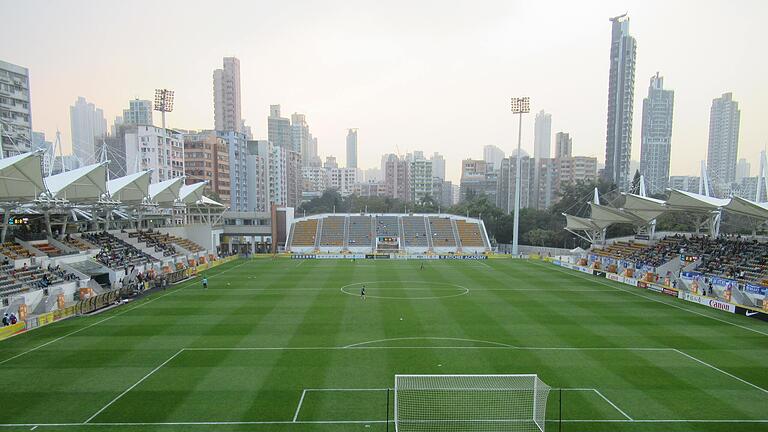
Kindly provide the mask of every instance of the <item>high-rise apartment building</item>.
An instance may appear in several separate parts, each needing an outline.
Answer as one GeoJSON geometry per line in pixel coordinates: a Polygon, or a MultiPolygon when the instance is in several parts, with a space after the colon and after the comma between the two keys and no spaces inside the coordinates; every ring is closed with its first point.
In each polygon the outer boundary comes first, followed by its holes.
{"type": "Polygon", "coordinates": [[[153,110],[152,101],[148,100],[135,99],[129,101],[129,108],[123,110],[123,115],[119,123],[116,119],[116,124],[120,123],[128,125],[153,125],[153,110]]]}
{"type": "Polygon", "coordinates": [[[232,211],[247,211],[252,208],[248,201],[248,177],[249,173],[247,165],[247,143],[248,141],[243,133],[232,130],[228,131],[217,130],[216,135],[226,141],[229,158],[230,201],[230,207],[232,211]]]}
{"type": "Polygon", "coordinates": [[[410,164],[408,160],[401,158],[394,154],[385,155],[384,164],[384,174],[385,192],[386,196],[406,202],[410,199],[411,195],[410,186],[410,164]]]}
{"type": "Polygon", "coordinates": [[[751,168],[751,164],[744,158],[740,158],[737,163],[736,172],[736,180],[738,183],[742,179],[750,176],[751,168]]]}
{"type": "Polygon", "coordinates": [[[30,98],[30,92],[29,69],[2,61],[0,61],[0,142],[2,146],[2,157],[7,157],[31,151],[32,137],[32,118],[30,98]]]}
{"type": "Polygon", "coordinates": [[[284,147],[277,146],[266,140],[252,140],[247,142],[247,164],[250,175],[247,194],[251,211],[269,211],[271,205],[296,207],[300,204],[302,197],[303,179],[300,154],[284,147]]]}
{"type": "Polygon", "coordinates": [[[106,121],[104,117],[102,109],[98,108],[92,103],[88,102],[83,97],[79,97],[74,105],[70,107],[70,124],[71,140],[73,153],[83,166],[97,162],[98,158],[97,154],[105,136],[107,131],[106,121]]]}
{"type": "Polygon", "coordinates": [[[433,176],[442,180],[445,180],[446,176],[446,169],[445,160],[443,156],[437,152],[434,152],[430,159],[432,163],[433,176]]]}
{"type": "Polygon", "coordinates": [[[740,124],[740,113],[738,102],[733,100],[732,93],[724,93],[721,97],[713,100],[710,113],[709,136],[707,159],[707,166],[709,178],[719,195],[724,197],[724,192],[729,183],[735,182],[740,124]]]}
{"type": "Polygon", "coordinates": [[[644,177],[648,194],[659,194],[664,192],[668,186],[669,176],[674,98],[674,91],[664,89],[663,79],[658,72],[651,78],[648,91],[648,95],[643,102],[641,141],[640,172],[644,177]]]}
{"type": "Polygon", "coordinates": [[[608,181],[615,183],[621,191],[628,191],[631,182],[630,163],[632,143],[632,130],[634,87],[636,54],[636,41],[629,33],[629,19],[624,14],[610,19],[612,26],[612,33],[610,53],[610,62],[606,142],[604,178],[608,181]]]}
{"type": "Polygon", "coordinates": [[[584,156],[567,156],[555,160],[557,173],[556,174],[557,178],[556,183],[558,190],[562,190],[565,185],[574,184],[581,182],[590,184],[597,182],[597,158],[584,156]]]}
{"type": "Polygon", "coordinates": [[[309,166],[311,161],[311,136],[307,122],[304,114],[295,113],[291,115],[291,148],[295,151],[300,152],[302,159],[302,166],[309,166]]]}
{"type": "Polygon", "coordinates": [[[348,133],[346,139],[346,168],[358,168],[358,129],[352,128],[353,129],[348,129],[348,133]]]}
{"type": "Polygon", "coordinates": [[[473,196],[486,195],[492,203],[497,204],[498,170],[494,170],[490,164],[483,160],[466,159],[462,161],[462,170],[459,188],[459,201],[467,200],[473,196]]]}
{"type": "Polygon", "coordinates": [[[295,151],[300,152],[300,148],[295,148],[292,143],[292,136],[290,119],[281,117],[281,112],[280,105],[270,105],[270,114],[268,118],[268,139],[273,145],[295,151]]]}
{"type": "Polygon", "coordinates": [[[568,133],[564,132],[557,132],[555,140],[555,153],[554,158],[557,159],[572,156],[572,150],[573,144],[572,139],[568,133]]]}
{"type": "Polygon", "coordinates": [[[186,183],[190,184],[202,181],[208,181],[207,189],[218,196],[218,201],[229,206],[231,201],[231,195],[229,156],[227,141],[217,135],[216,131],[203,131],[183,134],[184,144],[184,162],[186,183]]]}
{"type": "Polygon", "coordinates": [[[337,190],[342,197],[350,196],[354,191],[354,186],[357,182],[357,168],[341,167],[326,169],[328,181],[328,187],[337,190]]]}
{"type": "Polygon", "coordinates": [[[483,149],[483,160],[489,165],[491,170],[498,170],[501,165],[501,161],[505,158],[505,152],[498,147],[494,145],[485,145],[483,149]]]}
{"type": "Polygon", "coordinates": [[[520,158],[516,157],[517,153],[516,148],[510,156],[510,157],[503,159],[499,171],[497,186],[497,206],[510,215],[514,211],[515,205],[516,181],[517,165],[519,160],[521,169],[520,196],[520,209],[535,207],[533,192],[533,185],[535,184],[534,171],[534,159],[522,150],[520,158]]]}
{"type": "Polygon", "coordinates": [[[421,203],[425,197],[429,196],[435,199],[433,192],[433,168],[431,159],[419,158],[411,161],[410,164],[410,195],[409,202],[421,203]]]}
{"type": "Polygon", "coordinates": [[[534,140],[534,159],[537,160],[541,158],[551,158],[551,122],[552,124],[551,114],[544,112],[542,109],[535,117],[534,140]]]}
{"type": "Polygon", "coordinates": [[[165,135],[162,128],[146,125],[135,125],[131,126],[125,126],[124,133],[126,168],[126,174],[131,174],[140,171],[152,169],[151,180],[155,183],[183,176],[185,172],[184,161],[184,142],[182,133],[172,129],[166,129],[165,135]]]}
{"type": "Polygon", "coordinates": [[[223,68],[214,70],[213,75],[214,99],[214,117],[215,129],[219,131],[241,131],[242,124],[241,107],[240,68],[240,63],[238,59],[234,57],[223,57],[223,68]]]}
{"type": "Polygon", "coordinates": [[[670,176],[669,183],[669,188],[689,192],[695,193],[699,193],[700,177],[696,176],[670,176]]]}

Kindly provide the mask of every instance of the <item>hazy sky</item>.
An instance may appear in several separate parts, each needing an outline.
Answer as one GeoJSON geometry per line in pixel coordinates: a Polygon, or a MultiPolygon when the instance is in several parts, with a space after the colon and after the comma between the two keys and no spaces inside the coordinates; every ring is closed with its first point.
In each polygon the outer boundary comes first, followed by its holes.
{"type": "MultiPolygon", "coordinates": [[[[133,97],[151,98],[155,87],[175,89],[175,111],[169,115],[168,126],[192,129],[213,128],[212,70],[221,67],[222,56],[236,55],[241,61],[243,112],[257,139],[265,137],[269,104],[282,104],[283,114],[305,113],[313,135],[318,137],[321,156],[332,154],[344,161],[345,128],[358,127],[360,167],[378,166],[382,152],[437,151],[446,156],[449,179],[459,180],[461,158],[482,158],[482,146],[493,143],[508,152],[516,146],[516,121],[509,112],[509,96],[530,95],[533,111],[544,109],[553,115],[553,132],[570,131],[576,154],[604,157],[611,16],[629,11],[631,32],[638,41],[633,148],[633,159],[639,160],[642,101],[651,75],[660,70],[667,88],[675,89],[674,135],[672,141],[672,174],[697,174],[699,161],[706,157],[710,100],[730,90],[742,111],[739,156],[749,159],[756,174],[759,152],[768,142],[768,86],[765,82],[768,59],[762,53],[766,38],[763,28],[768,6],[766,0],[694,1],[370,1],[82,1],[0,0],[0,59],[30,68],[34,130],[45,132],[50,140],[61,129],[65,148],[69,148],[69,107],[80,95],[104,109],[109,125],[133,97]]],[[[524,119],[523,146],[532,154],[533,114],[524,119]]]]}

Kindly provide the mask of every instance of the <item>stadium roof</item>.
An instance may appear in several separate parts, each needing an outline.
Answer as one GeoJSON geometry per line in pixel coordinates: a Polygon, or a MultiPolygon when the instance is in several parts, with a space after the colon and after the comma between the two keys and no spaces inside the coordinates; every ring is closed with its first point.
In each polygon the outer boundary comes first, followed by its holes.
{"type": "Polygon", "coordinates": [[[171,179],[157,183],[150,184],[148,190],[151,201],[158,204],[165,204],[172,203],[179,198],[179,191],[183,184],[184,177],[171,179]]]}
{"type": "Polygon", "coordinates": [[[149,195],[149,188],[151,177],[151,171],[147,170],[131,174],[111,180],[107,181],[107,187],[109,194],[113,200],[124,202],[140,202],[149,195]]]}
{"type": "Polygon", "coordinates": [[[590,202],[591,214],[590,219],[606,226],[615,223],[625,223],[636,224],[639,222],[643,222],[633,215],[616,208],[611,207],[590,202]]]}
{"type": "Polygon", "coordinates": [[[665,201],[661,200],[634,194],[625,194],[626,200],[622,210],[633,215],[637,218],[646,222],[649,222],[656,218],[668,210],[665,205],[665,201]]]}
{"type": "Polygon", "coordinates": [[[764,220],[768,220],[768,203],[759,203],[738,197],[732,197],[728,203],[724,208],[728,211],[738,214],[750,217],[764,220]]]}
{"type": "Polygon", "coordinates": [[[202,196],[200,200],[198,200],[195,204],[200,206],[209,207],[226,207],[225,205],[205,196],[202,196]]]}
{"type": "Polygon", "coordinates": [[[42,174],[41,168],[42,151],[37,151],[0,159],[0,200],[6,200],[17,201],[15,200],[31,201],[35,200],[46,189],[42,174]]]}
{"type": "Polygon", "coordinates": [[[729,202],[729,199],[725,199],[715,198],[695,193],[683,191],[675,189],[671,189],[669,198],[667,199],[666,204],[668,210],[703,212],[710,212],[726,206],[729,202]]]}
{"type": "Polygon", "coordinates": [[[68,200],[72,202],[93,201],[97,201],[101,196],[107,192],[106,177],[106,170],[107,162],[102,162],[51,176],[44,178],[48,189],[54,197],[68,200]]]}
{"type": "Polygon", "coordinates": [[[566,218],[567,224],[566,229],[574,231],[600,231],[610,225],[610,223],[606,223],[601,221],[597,221],[589,218],[586,218],[570,215],[563,213],[566,218]]]}
{"type": "Polygon", "coordinates": [[[203,196],[204,187],[207,185],[208,181],[203,181],[192,184],[186,185],[182,185],[179,191],[179,198],[182,203],[189,204],[194,203],[201,200],[203,196]]]}

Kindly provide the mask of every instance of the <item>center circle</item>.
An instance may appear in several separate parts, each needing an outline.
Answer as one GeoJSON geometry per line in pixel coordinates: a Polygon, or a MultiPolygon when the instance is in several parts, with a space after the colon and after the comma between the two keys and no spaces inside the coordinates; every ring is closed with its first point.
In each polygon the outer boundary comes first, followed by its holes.
{"type": "Polygon", "coordinates": [[[369,282],[359,282],[346,285],[341,287],[340,291],[345,294],[353,296],[360,296],[360,289],[365,285],[367,298],[405,300],[421,300],[438,299],[456,297],[465,295],[469,293],[469,289],[460,285],[440,282],[410,281],[371,281],[369,282]],[[387,294],[388,290],[390,292],[397,290],[410,291],[420,291],[429,292],[433,295],[423,296],[412,296],[387,294]],[[436,293],[436,291],[444,291],[444,293],[436,293]],[[402,286],[392,286],[399,283],[402,286]]]}

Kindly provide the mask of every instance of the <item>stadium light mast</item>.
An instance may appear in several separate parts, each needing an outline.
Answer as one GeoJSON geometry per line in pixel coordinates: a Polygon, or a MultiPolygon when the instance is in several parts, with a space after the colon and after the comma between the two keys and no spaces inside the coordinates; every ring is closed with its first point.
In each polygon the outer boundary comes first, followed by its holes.
{"type": "MultiPolygon", "coordinates": [[[[530,112],[530,97],[525,97],[513,98],[511,100],[511,110],[513,114],[518,114],[519,119],[518,130],[518,142],[516,160],[515,202],[513,224],[513,237],[512,254],[517,256],[519,243],[519,218],[520,206],[521,184],[521,143],[522,115],[530,112]]],[[[511,178],[511,157],[510,160],[510,171],[507,176],[511,178]]]]}
{"type": "Polygon", "coordinates": [[[162,130],[162,146],[161,150],[163,154],[163,167],[165,171],[165,178],[159,180],[167,180],[171,178],[169,170],[169,157],[168,152],[166,152],[167,141],[166,118],[166,112],[173,112],[173,107],[174,91],[166,89],[155,89],[154,110],[161,112],[162,130]]]}

